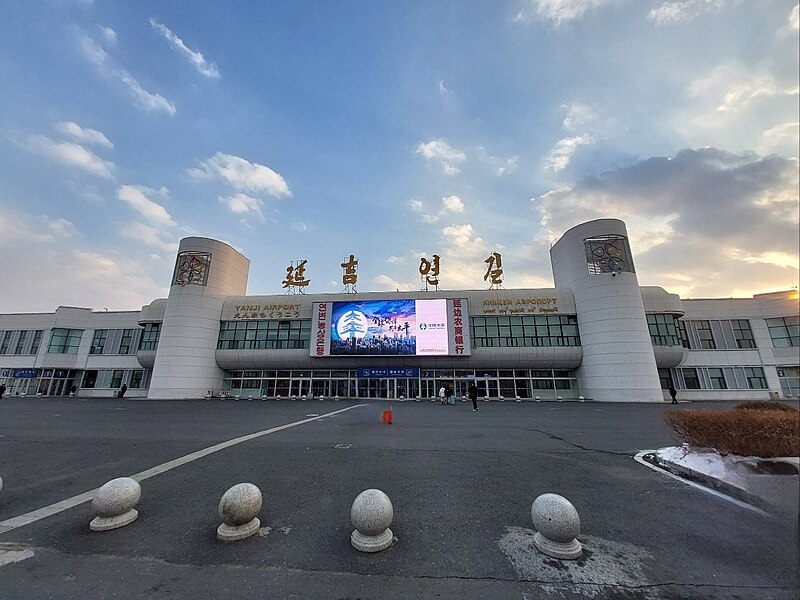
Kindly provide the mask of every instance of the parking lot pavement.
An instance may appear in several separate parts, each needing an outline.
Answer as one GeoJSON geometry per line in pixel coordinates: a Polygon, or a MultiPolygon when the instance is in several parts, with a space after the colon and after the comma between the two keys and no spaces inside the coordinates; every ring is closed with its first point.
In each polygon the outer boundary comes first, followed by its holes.
{"type": "Polygon", "coordinates": [[[0,473],[6,485],[0,494],[0,523],[88,491],[113,478],[130,475],[236,438],[290,424],[297,425],[236,443],[143,480],[138,520],[123,529],[100,533],[90,532],[91,505],[87,502],[0,534],[0,598],[429,598],[796,598],[798,590],[796,524],[739,506],[654,472],[632,459],[638,450],[675,444],[662,419],[665,405],[482,402],[476,414],[466,402],[451,407],[429,402],[283,401],[159,401],[10,399],[0,402],[0,473]],[[531,547],[530,502],[547,491],[568,497],[581,515],[584,558],[571,563],[544,558],[531,547]],[[362,554],[350,547],[350,506],[357,493],[372,486],[385,491],[393,501],[395,545],[378,554],[362,554]],[[215,539],[218,500],[227,488],[238,482],[256,483],[264,497],[259,536],[225,545],[215,539]],[[393,425],[382,424],[381,411],[393,410],[393,425]]]}

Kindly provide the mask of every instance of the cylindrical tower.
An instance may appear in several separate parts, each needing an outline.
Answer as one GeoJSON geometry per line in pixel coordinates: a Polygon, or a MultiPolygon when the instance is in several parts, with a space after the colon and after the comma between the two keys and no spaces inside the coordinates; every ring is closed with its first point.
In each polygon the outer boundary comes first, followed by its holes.
{"type": "Polygon", "coordinates": [[[576,372],[582,392],[589,398],[600,401],[662,401],[663,397],[641,293],[634,267],[625,224],[618,219],[600,219],[578,225],[567,231],[550,250],[555,287],[570,288],[574,296],[583,353],[582,363],[576,372]]]}
{"type": "Polygon", "coordinates": [[[221,308],[227,295],[245,295],[250,261],[228,244],[207,238],[191,237],[181,240],[158,343],[148,397],[162,399],[204,397],[209,390],[218,391],[222,386],[223,372],[216,363],[215,356],[219,332],[221,308]]]}

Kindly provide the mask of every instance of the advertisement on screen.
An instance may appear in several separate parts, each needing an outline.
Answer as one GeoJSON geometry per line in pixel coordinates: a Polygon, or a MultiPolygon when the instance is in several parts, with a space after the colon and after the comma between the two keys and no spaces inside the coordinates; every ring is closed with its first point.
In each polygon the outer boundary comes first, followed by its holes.
{"type": "Polygon", "coordinates": [[[330,355],[402,355],[406,356],[429,355],[445,355],[449,354],[446,306],[446,300],[377,300],[350,302],[333,302],[331,312],[330,355]]]}

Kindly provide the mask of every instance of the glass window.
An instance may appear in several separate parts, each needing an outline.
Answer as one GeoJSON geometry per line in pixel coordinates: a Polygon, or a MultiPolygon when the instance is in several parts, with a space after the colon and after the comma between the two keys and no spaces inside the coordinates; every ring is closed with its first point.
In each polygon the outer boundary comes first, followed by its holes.
{"type": "Polygon", "coordinates": [[[145,323],[139,345],[139,351],[154,351],[157,347],[160,335],[161,323],[145,323]]]}
{"type": "Polygon", "coordinates": [[[711,323],[707,320],[695,321],[701,350],[702,349],[716,349],[716,346],[711,328],[711,323]]]}
{"type": "Polygon", "coordinates": [[[789,317],[783,317],[766,319],[767,324],[774,347],[778,348],[783,347],[796,347],[800,346],[800,317],[794,316],[789,317]]]}
{"type": "Polygon", "coordinates": [[[767,382],[762,367],[744,367],[749,389],[767,389],[767,382]]]}
{"type": "Polygon", "coordinates": [[[47,352],[58,354],[73,354],[77,353],[83,330],[59,328],[54,328],[51,333],[51,337],[47,352]]]}
{"type": "Polygon", "coordinates": [[[119,354],[129,354],[131,349],[134,330],[132,329],[124,329],[120,343],[119,354]]]}
{"type": "Polygon", "coordinates": [[[709,379],[711,383],[712,389],[728,389],[722,368],[708,368],[708,373],[709,379]]]}
{"type": "Polygon", "coordinates": [[[88,388],[90,389],[95,387],[96,382],[98,374],[98,370],[88,370],[84,372],[82,386],[84,388],[88,388]]]}
{"type": "Polygon", "coordinates": [[[34,355],[37,354],[40,346],[43,335],[43,330],[35,330],[34,335],[30,353],[34,355]]]}
{"type": "Polygon", "coordinates": [[[0,345],[0,354],[7,354],[13,332],[14,331],[6,331],[3,336],[0,345]]]}
{"type": "Polygon", "coordinates": [[[122,370],[113,370],[110,387],[113,388],[119,388],[121,387],[124,371],[122,370]]]}
{"type": "Polygon", "coordinates": [[[14,353],[17,355],[22,354],[25,342],[27,337],[28,331],[24,330],[19,332],[19,336],[14,353]]]}
{"type": "Polygon", "coordinates": [[[756,348],[755,341],[748,320],[732,320],[731,324],[738,348],[756,348]]]}
{"type": "Polygon", "coordinates": [[[696,368],[683,368],[681,369],[686,389],[701,389],[700,382],[696,368]]]}
{"type": "Polygon", "coordinates": [[[103,352],[108,335],[108,329],[101,329],[99,330],[95,330],[93,339],[92,344],[90,350],[90,354],[102,354],[103,352]]]}
{"type": "Polygon", "coordinates": [[[130,386],[128,387],[135,389],[141,388],[143,380],[144,372],[143,370],[133,370],[131,374],[130,386]]]}

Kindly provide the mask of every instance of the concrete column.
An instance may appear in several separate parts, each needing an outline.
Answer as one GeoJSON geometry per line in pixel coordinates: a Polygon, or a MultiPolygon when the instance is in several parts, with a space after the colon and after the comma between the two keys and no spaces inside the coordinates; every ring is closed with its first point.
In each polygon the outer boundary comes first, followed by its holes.
{"type": "MultiPolygon", "coordinates": [[[[556,288],[570,288],[574,296],[583,353],[582,362],[576,373],[583,395],[597,401],[664,401],[641,294],[628,244],[625,223],[615,219],[601,219],[579,225],[567,231],[551,249],[551,260],[556,288]],[[615,246],[622,248],[622,254],[614,253],[615,260],[593,263],[594,273],[590,273],[591,252],[587,259],[586,240],[605,236],[619,236],[615,246]]],[[[594,242],[593,247],[601,254],[602,242],[594,242]]]]}
{"type": "Polygon", "coordinates": [[[224,371],[217,365],[215,356],[219,332],[221,308],[226,297],[230,295],[245,295],[250,261],[226,243],[206,238],[191,237],[181,240],[157,349],[148,398],[203,398],[209,390],[220,390],[224,371]]]}

